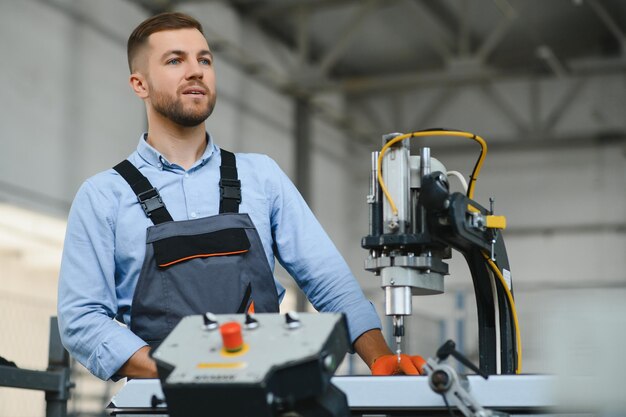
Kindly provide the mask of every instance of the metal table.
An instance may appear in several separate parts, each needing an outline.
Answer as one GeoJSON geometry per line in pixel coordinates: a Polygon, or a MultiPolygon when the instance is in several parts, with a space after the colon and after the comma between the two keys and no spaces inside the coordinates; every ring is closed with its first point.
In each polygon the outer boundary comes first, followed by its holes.
{"type": "MultiPolygon", "coordinates": [[[[431,390],[426,377],[395,376],[391,377],[356,376],[336,376],[332,380],[337,387],[346,393],[352,416],[421,416],[448,413],[442,398],[431,390]]],[[[475,375],[469,375],[470,394],[484,407],[513,414],[550,414],[556,405],[553,394],[553,377],[542,375],[494,375],[485,380],[475,375]]],[[[155,379],[129,380],[125,385],[112,399],[108,409],[109,414],[117,416],[167,415],[167,405],[161,404],[153,409],[151,401],[153,395],[160,399],[164,398],[159,381],[155,379]]]]}

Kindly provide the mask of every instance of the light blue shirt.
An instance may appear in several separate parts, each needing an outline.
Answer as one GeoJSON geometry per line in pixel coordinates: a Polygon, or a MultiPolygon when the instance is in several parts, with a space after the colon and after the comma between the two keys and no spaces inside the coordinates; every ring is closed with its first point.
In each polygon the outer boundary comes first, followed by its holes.
{"type": "MultiPolygon", "coordinates": [[[[77,193],[69,214],[59,281],[58,307],[59,325],[63,342],[69,353],[100,379],[109,379],[145,342],[130,331],[132,299],[145,255],[146,228],[154,224],[145,215],[128,183],[113,168],[87,179],[77,193]]],[[[347,265],[293,184],[272,159],[265,155],[239,153],[236,159],[242,194],[240,212],[249,214],[258,231],[270,266],[273,272],[276,258],[294,278],[318,311],[346,313],[352,342],[367,330],[382,327],[373,305],[367,300],[347,265]]],[[[175,221],[211,216],[219,213],[220,151],[209,136],[206,150],[200,159],[188,170],[169,162],[141,137],[136,151],[128,158],[158,190],[168,210],[175,221]]],[[[286,290],[275,280],[280,299],[286,290]]]]}

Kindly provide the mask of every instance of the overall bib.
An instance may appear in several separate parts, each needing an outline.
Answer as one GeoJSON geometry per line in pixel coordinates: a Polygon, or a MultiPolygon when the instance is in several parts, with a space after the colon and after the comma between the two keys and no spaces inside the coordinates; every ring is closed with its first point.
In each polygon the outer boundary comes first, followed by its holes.
{"type": "Polygon", "coordinates": [[[129,184],[135,193],[144,211],[154,224],[147,229],[146,254],[133,297],[131,315],[131,330],[154,348],[167,336],[184,316],[209,312],[217,314],[227,314],[251,312],[279,312],[277,292],[273,276],[257,231],[249,216],[244,213],[238,213],[241,200],[241,186],[237,173],[235,154],[221,149],[220,214],[204,218],[174,222],[158,192],[128,159],[113,167],[129,184]]]}

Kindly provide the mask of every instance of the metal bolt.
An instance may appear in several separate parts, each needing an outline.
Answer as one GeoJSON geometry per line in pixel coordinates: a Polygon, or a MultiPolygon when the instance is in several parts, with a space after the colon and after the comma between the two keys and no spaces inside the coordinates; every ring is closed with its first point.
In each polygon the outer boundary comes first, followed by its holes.
{"type": "Polygon", "coordinates": [[[450,387],[450,377],[445,371],[441,370],[437,370],[432,374],[431,379],[432,386],[435,391],[439,393],[443,393],[447,391],[450,387]]]}

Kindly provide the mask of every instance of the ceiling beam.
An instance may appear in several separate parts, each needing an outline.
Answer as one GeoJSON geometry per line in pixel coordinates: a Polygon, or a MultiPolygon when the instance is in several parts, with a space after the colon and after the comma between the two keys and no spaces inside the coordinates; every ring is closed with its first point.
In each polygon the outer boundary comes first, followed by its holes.
{"type": "Polygon", "coordinates": [[[507,118],[515,127],[517,133],[521,135],[532,130],[531,126],[529,126],[517,112],[494,87],[492,83],[488,83],[481,86],[482,93],[495,104],[494,108],[507,118]]]}
{"type": "MultiPolygon", "coordinates": [[[[401,89],[416,89],[426,87],[440,87],[448,85],[481,85],[488,81],[519,80],[541,77],[547,77],[547,75],[536,71],[521,70],[504,72],[490,67],[482,67],[472,71],[413,71],[373,76],[361,76],[337,78],[322,83],[318,85],[312,84],[310,88],[321,91],[340,91],[348,94],[359,95],[374,95],[401,89]]],[[[594,60],[593,65],[577,64],[562,75],[566,77],[583,77],[600,75],[623,74],[626,70],[626,60],[618,60],[607,58],[594,60]]]]}
{"type": "Polygon", "coordinates": [[[363,24],[365,20],[376,7],[380,0],[368,0],[367,2],[363,3],[353,15],[349,22],[344,27],[344,29],[337,39],[334,44],[325,54],[321,59],[319,65],[319,69],[322,74],[327,74],[329,71],[336,63],[351,43],[363,24]]]}
{"type": "Polygon", "coordinates": [[[418,115],[410,126],[424,127],[433,125],[435,119],[450,102],[458,92],[455,88],[445,87],[438,92],[436,99],[432,100],[424,111],[418,115]]]}
{"type": "Polygon", "coordinates": [[[372,105],[369,101],[361,100],[356,101],[347,103],[347,107],[351,109],[351,111],[359,113],[363,116],[362,120],[367,124],[370,131],[373,132],[383,129],[381,130],[387,131],[390,127],[390,123],[384,121],[379,113],[372,105]]]}
{"type": "Polygon", "coordinates": [[[576,102],[576,98],[580,93],[587,82],[587,78],[579,78],[574,80],[568,87],[566,91],[557,103],[541,125],[542,130],[549,132],[554,130],[559,121],[566,112],[571,108],[572,104],[576,102]]]}
{"type": "Polygon", "coordinates": [[[445,1],[413,0],[420,4],[422,8],[429,10],[429,14],[440,27],[445,28],[449,35],[451,44],[457,47],[454,55],[459,56],[462,49],[466,48],[460,44],[466,42],[468,46],[468,51],[471,45],[480,43],[479,38],[472,30],[466,17],[467,14],[463,12],[465,8],[469,10],[470,4],[475,2],[467,0],[467,4],[461,4],[462,9],[459,13],[450,9],[445,1]],[[461,37],[466,38],[461,41],[461,37]]]}
{"type": "MultiPolygon", "coordinates": [[[[536,151],[543,152],[551,151],[598,148],[605,147],[621,147],[626,154],[626,129],[615,131],[609,131],[583,132],[575,134],[535,133],[531,135],[516,135],[508,137],[482,135],[488,144],[488,153],[536,151]]],[[[473,151],[479,152],[477,145],[469,141],[445,143],[441,140],[436,152],[440,155],[466,155],[473,151]]]]}
{"type": "Polygon", "coordinates": [[[496,27],[494,29],[482,43],[479,47],[474,56],[481,62],[485,62],[490,54],[494,51],[507,33],[518,16],[518,14],[514,8],[505,0],[494,0],[503,14],[503,16],[496,27]]]}
{"type": "Polygon", "coordinates": [[[296,38],[298,61],[298,65],[300,68],[304,68],[308,65],[310,58],[310,46],[311,42],[310,35],[310,22],[311,13],[309,9],[303,6],[298,10],[297,17],[297,29],[296,38]]]}
{"type": "Polygon", "coordinates": [[[469,22],[470,0],[461,0],[461,9],[459,15],[459,22],[460,26],[459,28],[457,41],[458,43],[458,55],[462,57],[469,56],[471,51],[470,38],[470,27],[469,22]]]}
{"type": "Polygon", "coordinates": [[[359,0],[286,0],[261,1],[257,0],[228,0],[232,5],[246,9],[246,14],[251,18],[257,20],[261,19],[274,18],[281,15],[297,13],[300,8],[304,7],[312,12],[341,7],[352,4],[360,4],[359,0]]]}
{"type": "Polygon", "coordinates": [[[453,54],[450,46],[452,42],[452,38],[450,34],[447,30],[442,30],[442,27],[435,22],[436,17],[432,15],[429,9],[423,7],[422,3],[418,3],[413,0],[404,0],[405,5],[411,15],[413,20],[416,20],[416,26],[422,28],[429,23],[433,25],[433,29],[438,31],[438,33],[434,33],[429,29],[425,35],[425,39],[430,45],[433,51],[439,55],[445,62],[452,58],[453,54]]]}
{"type": "Polygon", "coordinates": [[[607,28],[620,43],[621,50],[622,54],[626,54],[626,35],[620,27],[615,20],[609,13],[604,6],[599,3],[595,0],[586,0],[589,5],[602,21],[607,28]]]}

